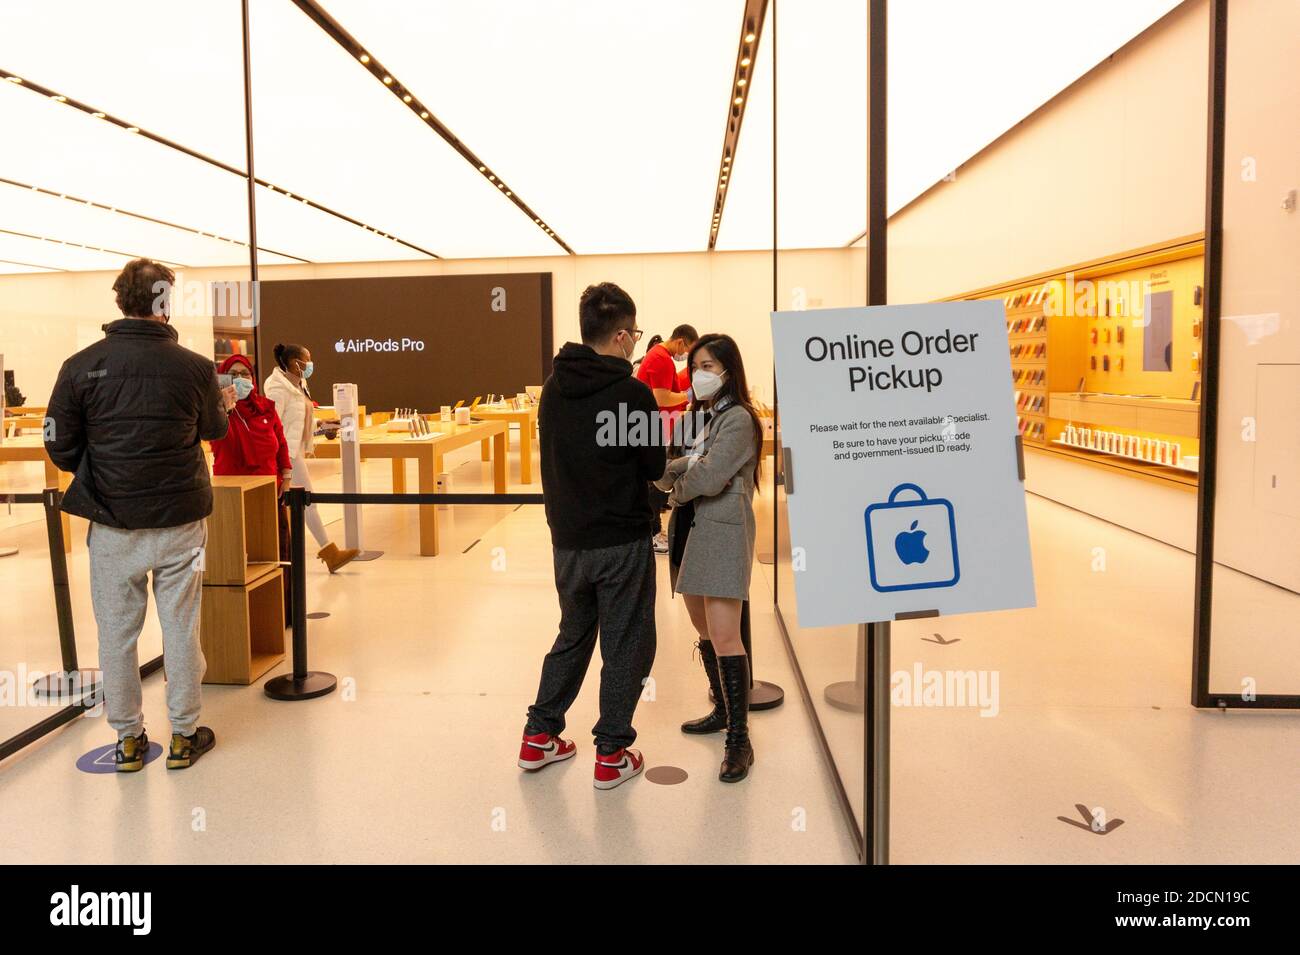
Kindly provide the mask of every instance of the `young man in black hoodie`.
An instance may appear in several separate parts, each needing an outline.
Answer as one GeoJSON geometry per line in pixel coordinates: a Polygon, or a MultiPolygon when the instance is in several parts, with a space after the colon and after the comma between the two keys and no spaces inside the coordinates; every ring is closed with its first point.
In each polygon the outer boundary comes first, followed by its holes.
{"type": "Polygon", "coordinates": [[[627,293],[610,282],[586,288],[579,306],[582,344],[566,343],[554,360],[553,372],[542,389],[538,421],[545,510],[553,541],[555,581],[562,613],[557,639],[544,659],[537,701],[529,709],[519,760],[522,769],[534,770],[575,755],[575,744],[558,736],[565,728],[565,714],[580,690],[599,634],[602,659],[599,720],[593,728],[597,749],[594,784],[597,789],[611,789],[643,771],[643,756],[629,746],[637,736],[630,722],[655,656],[656,569],[652,541],[654,522],[646,488],[665,471],[665,451],[660,442],[656,403],[650,389],[632,376],[630,359],[641,333],[635,328],[636,308],[627,293]]]}

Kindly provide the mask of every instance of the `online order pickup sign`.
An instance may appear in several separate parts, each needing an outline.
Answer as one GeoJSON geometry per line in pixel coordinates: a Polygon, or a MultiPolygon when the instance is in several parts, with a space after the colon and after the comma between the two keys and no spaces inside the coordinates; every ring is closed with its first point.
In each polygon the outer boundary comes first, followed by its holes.
{"type": "Polygon", "coordinates": [[[934,611],[944,615],[1034,606],[1035,601],[1023,483],[1018,473],[1017,429],[1003,304],[998,300],[780,312],[771,315],[783,447],[788,450],[787,501],[799,623],[811,627],[892,620],[899,616],[934,611]]]}

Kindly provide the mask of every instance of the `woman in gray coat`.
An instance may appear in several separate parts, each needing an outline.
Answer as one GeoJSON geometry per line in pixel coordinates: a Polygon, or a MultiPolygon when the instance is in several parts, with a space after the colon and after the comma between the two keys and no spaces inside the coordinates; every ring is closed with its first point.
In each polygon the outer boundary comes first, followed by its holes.
{"type": "Polygon", "coordinates": [[[742,604],[748,597],[756,531],[752,500],[759,474],[763,430],[751,403],[742,359],[735,341],[728,335],[708,334],[699,339],[689,354],[694,405],[682,424],[694,422],[696,427],[684,426],[686,452],[670,461],[658,487],[670,493],[671,516],[668,532],[671,580],[674,591],[683,595],[691,619],[699,634],[699,647],[715,702],[711,714],[681,726],[685,733],[700,734],[727,730],[719,778],[726,783],[745,779],[754,757],[748,733],[750,677],[748,660],[740,635],[742,604]]]}

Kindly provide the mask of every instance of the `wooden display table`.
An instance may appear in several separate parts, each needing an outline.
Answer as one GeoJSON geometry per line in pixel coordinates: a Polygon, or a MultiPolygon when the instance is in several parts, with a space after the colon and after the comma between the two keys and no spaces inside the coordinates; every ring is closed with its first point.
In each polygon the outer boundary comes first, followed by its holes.
{"type": "Polygon", "coordinates": [[[278,507],[277,479],[273,476],[216,476],[212,478],[214,507],[208,522],[208,543],[205,553],[200,636],[207,667],[203,683],[250,685],[285,658],[285,617],[282,572],[279,562],[278,507]]]}
{"type": "MultiPolygon", "coordinates": [[[[535,403],[515,410],[508,405],[494,406],[480,405],[471,412],[471,417],[489,421],[503,421],[517,425],[519,430],[520,466],[521,484],[531,484],[535,482],[532,464],[535,431],[538,407],[535,403]]],[[[438,415],[427,416],[432,420],[438,420],[438,415]]],[[[485,453],[487,449],[485,441],[484,448],[485,453]]],[[[489,459],[484,455],[483,460],[489,459]]]]}
{"type": "MultiPolygon", "coordinates": [[[[7,438],[0,442],[0,463],[8,461],[35,461],[44,463],[45,487],[57,487],[61,492],[66,491],[73,477],[71,473],[60,471],[48,457],[41,433],[7,438]]],[[[64,511],[61,515],[62,533],[65,553],[70,553],[72,549],[72,540],[70,516],[64,511]]]]}
{"type": "MultiPolygon", "coordinates": [[[[392,460],[392,492],[398,494],[406,493],[406,460],[416,459],[418,471],[418,493],[435,494],[437,475],[443,471],[443,459],[448,452],[480,442],[492,441],[494,493],[505,494],[507,481],[507,461],[506,446],[508,426],[504,419],[460,425],[438,421],[430,421],[431,436],[414,439],[403,432],[389,432],[385,423],[360,430],[358,437],[361,459],[387,458],[392,460]]],[[[439,552],[437,509],[435,505],[419,505],[420,552],[421,556],[437,556],[439,552]]],[[[315,456],[319,458],[340,458],[340,441],[316,440],[315,456]]]]}

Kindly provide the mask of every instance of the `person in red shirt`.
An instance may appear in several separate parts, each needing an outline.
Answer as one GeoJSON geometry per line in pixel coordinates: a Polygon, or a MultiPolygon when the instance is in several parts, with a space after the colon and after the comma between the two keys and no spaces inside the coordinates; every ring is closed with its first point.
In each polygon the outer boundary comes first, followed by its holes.
{"type": "MultiPolygon", "coordinates": [[[[687,406],[689,399],[687,392],[689,377],[684,369],[679,373],[676,360],[684,360],[699,337],[694,327],[688,324],[681,324],[674,329],[668,340],[651,344],[636,369],[636,377],[651,389],[661,414],[665,416],[665,434],[671,434],[671,423],[687,406]]],[[[667,507],[667,495],[651,484],[650,497],[658,528],[653,542],[656,554],[668,554],[668,544],[662,521],[662,511],[667,507]]]]}

